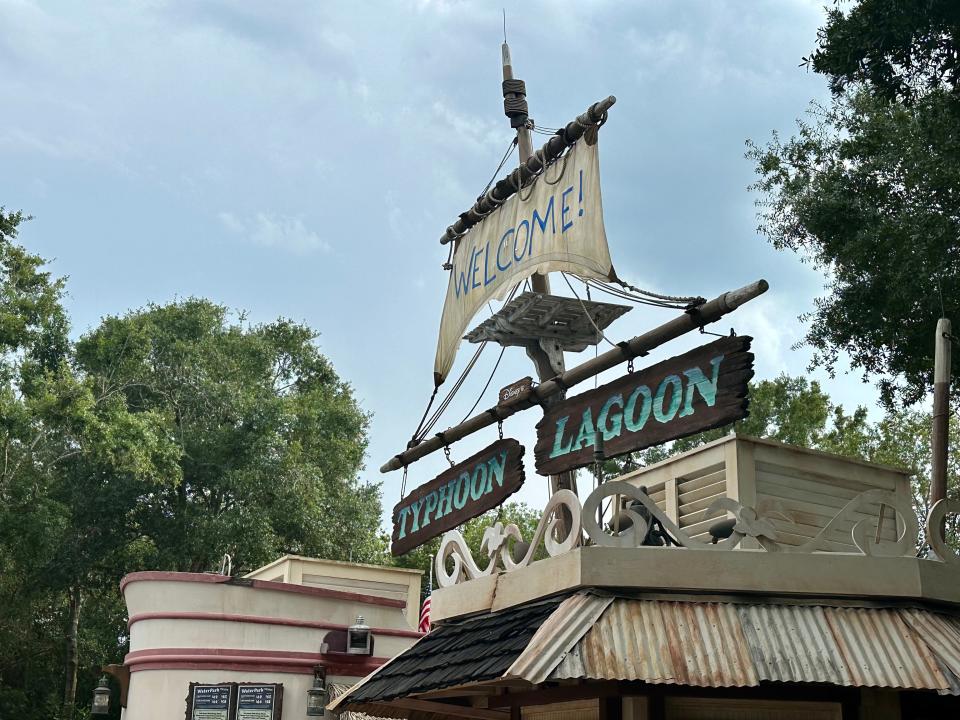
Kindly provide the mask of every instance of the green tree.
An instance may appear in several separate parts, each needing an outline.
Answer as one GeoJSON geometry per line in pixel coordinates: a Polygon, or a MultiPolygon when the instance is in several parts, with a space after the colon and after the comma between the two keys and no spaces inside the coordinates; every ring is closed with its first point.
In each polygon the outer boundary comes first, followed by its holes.
{"type": "Polygon", "coordinates": [[[198,299],[113,317],[73,345],[61,301],[65,282],[50,277],[44,261],[15,243],[24,215],[0,211],[0,469],[0,717],[68,719],[85,713],[76,698],[88,699],[101,664],[124,654],[125,611],[116,587],[123,574],[140,569],[202,570],[217,567],[224,551],[236,556],[235,568],[252,567],[288,551],[341,559],[369,560],[383,556],[384,544],[376,533],[380,512],[379,488],[357,482],[366,443],[367,416],[316,347],[310,328],[284,321],[254,326],[229,321],[225,308],[198,299]]]}
{"type": "Polygon", "coordinates": [[[817,47],[810,57],[804,59],[815,71],[828,77],[834,93],[840,94],[852,84],[868,86],[884,98],[908,102],[941,88],[954,89],[960,84],[960,55],[957,41],[960,36],[960,6],[953,0],[922,0],[914,2],[903,2],[899,0],[860,0],[845,12],[838,7],[828,10],[825,26],[819,30],[817,47]]]}
{"type": "Polygon", "coordinates": [[[831,417],[845,423],[847,417],[842,408],[832,405],[829,396],[823,392],[818,382],[783,374],[775,379],[749,383],[750,411],[748,417],[734,424],[679,439],[669,444],[654,447],[609,461],[604,466],[605,477],[611,477],[633,468],[646,466],[720,438],[734,431],[747,436],[768,438],[803,447],[818,447],[828,432],[828,424],[831,417]]]}
{"type": "MultiPolygon", "coordinates": [[[[755,162],[758,181],[751,187],[759,192],[760,229],[778,249],[790,249],[826,272],[826,293],[804,319],[809,322],[805,340],[814,352],[811,364],[832,370],[843,353],[857,369],[878,382],[883,400],[889,408],[900,401],[908,405],[924,398],[931,386],[934,330],[938,316],[957,317],[960,303],[960,103],[958,68],[960,5],[950,0],[929,0],[913,3],[890,0],[863,0],[847,10],[830,10],[809,65],[828,78],[835,95],[828,107],[814,106],[793,137],[784,142],[775,134],[767,144],[748,143],[747,156],[755,162]]],[[[960,371],[959,353],[952,372],[960,371]]]]}
{"type": "Polygon", "coordinates": [[[163,417],[164,429],[178,446],[178,482],[157,487],[133,512],[143,540],[144,558],[155,567],[199,572],[219,566],[223,553],[233,555],[235,567],[252,569],[286,551],[334,559],[362,561],[380,557],[383,547],[377,531],[380,514],[379,487],[357,482],[366,446],[368,415],[359,408],[348,384],[341,380],[315,344],[316,334],[308,327],[285,320],[257,325],[231,321],[226,308],[202,299],[191,299],[106,318],[100,327],[77,341],[77,364],[105,394],[118,394],[133,414],[150,413],[163,417]]]}

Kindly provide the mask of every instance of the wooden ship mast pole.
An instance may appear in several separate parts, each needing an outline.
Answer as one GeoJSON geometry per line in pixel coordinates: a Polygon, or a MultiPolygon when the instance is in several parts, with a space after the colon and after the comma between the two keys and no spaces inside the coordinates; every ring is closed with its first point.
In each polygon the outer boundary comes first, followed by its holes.
{"type": "MultiPolygon", "coordinates": [[[[504,110],[517,134],[519,165],[527,162],[534,154],[526,94],[525,82],[514,78],[510,49],[505,36],[502,48],[502,65],[504,110]]],[[[539,343],[529,343],[526,348],[527,354],[532,360],[541,383],[563,374],[565,370],[564,352],[557,347],[550,351],[539,343]]],[[[576,472],[569,472],[550,476],[551,495],[561,489],[569,489],[577,493],[576,472]]],[[[548,274],[536,272],[530,279],[533,292],[544,294],[550,294],[550,284],[548,274]]],[[[560,391],[550,402],[557,402],[565,398],[565,391],[560,391]]]]}

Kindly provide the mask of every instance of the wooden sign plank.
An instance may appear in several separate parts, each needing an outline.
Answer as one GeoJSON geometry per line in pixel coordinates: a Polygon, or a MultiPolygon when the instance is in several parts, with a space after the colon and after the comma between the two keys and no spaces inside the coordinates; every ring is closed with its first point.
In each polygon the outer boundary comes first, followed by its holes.
{"type": "Polygon", "coordinates": [[[619,379],[550,407],[537,425],[537,442],[534,450],[537,473],[551,475],[589,465],[593,462],[593,451],[596,432],[602,433],[606,458],[610,458],[721,426],[746,417],[748,413],[747,385],[753,374],[753,355],[749,350],[752,338],[745,336],[723,338],[619,379]]]}
{"type": "Polygon", "coordinates": [[[403,554],[498,505],[521,487],[525,479],[523,461],[524,448],[516,439],[500,439],[466,460],[445,471],[434,479],[411,492],[394,507],[391,551],[394,556],[403,554]]]}
{"type": "Polygon", "coordinates": [[[532,389],[533,385],[532,377],[527,376],[501,389],[498,395],[498,406],[503,407],[508,407],[528,397],[532,389]]]}

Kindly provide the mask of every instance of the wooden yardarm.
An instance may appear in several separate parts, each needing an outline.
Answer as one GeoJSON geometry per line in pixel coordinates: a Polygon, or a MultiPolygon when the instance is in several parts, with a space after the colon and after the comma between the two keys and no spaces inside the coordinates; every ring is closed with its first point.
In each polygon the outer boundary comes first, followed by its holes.
{"type": "Polygon", "coordinates": [[[671,320],[640,335],[620,343],[615,347],[565,372],[556,378],[543,382],[532,389],[528,399],[511,406],[490,408],[397,454],[381,466],[380,471],[384,473],[400,469],[429,454],[529,407],[538,404],[583,381],[632,358],[641,356],[671,340],[712,323],[768,290],[769,286],[764,279],[725,293],[691,311],[683,313],[671,320]]]}
{"type": "Polygon", "coordinates": [[[594,443],[597,432],[603,435],[605,456],[614,457],[731,423],[746,416],[748,408],[747,385],[753,374],[753,354],[749,352],[751,337],[741,336],[723,338],[619,379],[593,390],[568,399],[549,408],[537,426],[535,453],[537,473],[548,475],[587,466],[594,462],[594,443]]]}
{"type": "Polygon", "coordinates": [[[393,510],[393,529],[391,551],[394,556],[401,555],[453,528],[497,506],[522,486],[525,478],[522,459],[525,450],[516,439],[500,439],[471,457],[442,473],[433,480],[419,487],[400,501],[393,510]]]}

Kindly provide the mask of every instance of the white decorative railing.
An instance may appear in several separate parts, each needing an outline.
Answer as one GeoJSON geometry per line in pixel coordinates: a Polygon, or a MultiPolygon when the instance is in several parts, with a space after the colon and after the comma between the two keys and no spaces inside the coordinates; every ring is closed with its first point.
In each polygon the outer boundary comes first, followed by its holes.
{"type": "MultiPolygon", "coordinates": [[[[778,503],[771,504],[761,513],[730,498],[720,498],[712,503],[705,514],[707,518],[730,512],[735,521],[728,538],[709,544],[688,535],[639,487],[620,481],[603,483],[589,495],[581,507],[578,497],[569,490],[560,490],[550,498],[528,547],[518,559],[513,553],[525,543],[516,524],[496,523],[485,530],[480,548],[489,558],[485,568],[478,567],[463,536],[455,529],[444,534],[434,563],[438,585],[445,587],[502,571],[509,572],[530,565],[541,543],[549,556],[560,555],[581,544],[585,535],[592,544],[611,547],[638,547],[642,545],[654,521],[681,547],[693,550],[722,551],[735,549],[745,537],[754,538],[766,552],[809,553],[825,550],[830,537],[838,528],[853,522],[850,532],[852,545],[864,556],[915,556],[919,524],[907,498],[884,490],[868,490],[851,499],[814,537],[800,545],[781,543],[771,519],[792,520],[778,503]],[[597,518],[604,499],[617,497],[615,507],[619,507],[621,497],[634,501],[620,511],[620,516],[629,518],[629,527],[603,527],[597,518]],[[892,508],[899,517],[896,539],[883,537],[884,507],[892,508]],[[876,518],[863,517],[864,512],[871,512],[878,504],[882,510],[876,518]],[[559,539],[555,535],[560,528],[565,535],[559,539]],[[645,513],[635,506],[640,503],[645,513]]],[[[925,540],[936,560],[960,567],[960,556],[946,544],[942,524],[947,515],[960,513],[960,500],[941,500],[932,507],[925,524],[925,540]]]]}

